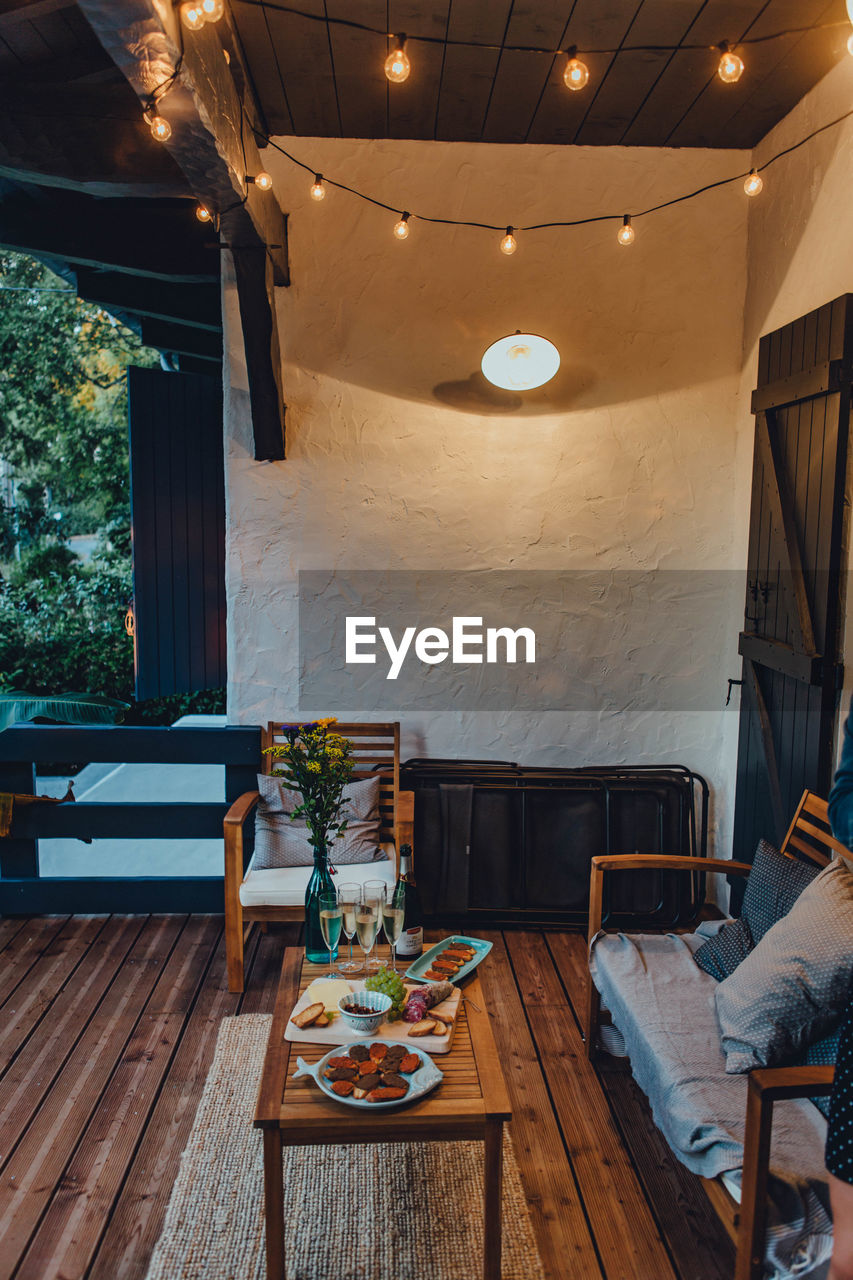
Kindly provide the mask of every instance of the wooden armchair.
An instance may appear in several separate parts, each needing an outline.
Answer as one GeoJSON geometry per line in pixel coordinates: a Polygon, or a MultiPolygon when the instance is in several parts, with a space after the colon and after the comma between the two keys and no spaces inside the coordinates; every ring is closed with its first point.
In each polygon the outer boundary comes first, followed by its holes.
{"type": "MultiPolygon", "coordinates": [[[[244,987],[244,945],[252,922],[291,922],[304,920],[304,896],[312,867],[253,870],[244,866],[244,830],[261,796],[257,790],[244,793],[233,803],[224,819],[224,879],[226,948],[229,991],[240,992],[244,987]]],[[[401,843],[413,843],[414,794],[399,791],[399,723],[337,723],[334,730],[351,741],[355,767],[352,777],[355,782],[380,773],[380,836],[386,860],[345,866],[340,875],[347,880],[383,879],[393,885],[398,875],[398,852],[401,843]]],[[[275,763],[265,750],[284,739],[281,722],[270,722],[262,733],[262,773],[271,774],[275,763]]]]}
{"type": "MultiPolygon", "coordinates": [[[[760,1280],[763,1275],[767,1214],[767,1193],[773,1108],[776,1100],[813,1097],[830,1094],[835,1067],[829,1066],[761,1068],[750,1072],[744,1136],[744,1155],[740,1204],[736,1201],[722,1181],[702,1179],[707,1196],[735,1244],[737,1252],[734,1280],[760,1280]]],[[[692,870],[747,875],[751,865],[729,860],[654,855],[594,856],[591,865],[589,943],[600,932],[602,923],[603,879],[605,872],[641,869],[692,870]]],[[[807,790],[803,794],[780,849],[787,857],[795,854],[824,867],[836,853],[850,859],[850,851],[830,833],[827,802],[807,790]]],[[[585,1035],[587,1057],[593,1058],[597,1042],[600,1017],[600,995],[589,978],[585,1035]]]]}

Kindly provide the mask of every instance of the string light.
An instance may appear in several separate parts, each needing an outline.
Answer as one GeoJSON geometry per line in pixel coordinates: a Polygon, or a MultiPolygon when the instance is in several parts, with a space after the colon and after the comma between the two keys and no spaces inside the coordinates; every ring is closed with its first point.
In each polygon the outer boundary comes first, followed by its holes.
{"type": "Polygon", "coordinates": [[[180,9],[180,16],[182,21],[187,28],[192,31],[197,31],[201,29],[205,23],[206,19],[200,0],[197,3],[189,2],[181,4],[180,9]]]}
{"type": "Polygon", "coordinates": [[[384,65],[385,74],[388,80],[393,83],[402,83],[409,78],[411,67],[410,61],[405,51],[406,35],[401,35],[395,38],[397,42],[395,50],[386,58],[384,65]]]}
{"type": "Polygon", "coordinates": [[[319,202],[325,199],[326,191],[323,181],[322,174],[315,174],[314,182],[310,189],[310,194],[312,199],[319,202]]]}
{"type": "Polygon", "coordinates": [[[267,172],[262,170],[257,174],[253,176],[247,176],[245,180],[249,183],[253,183],[261,190],[265,192],[272,190],[273,182],[271,177],[267,172]]]}
{"type": "Polygon", "coordinates": [[[199,221],[203,223],[209,223],[212,219],[212,213],[204,204],[199,203],[196,209],[196,216],[199,221]]]}
{"type": "Polygon", "coordinates": [[[153,108],[144,110],[143,116],[151,131],[152,137],[159,142],[166,142],[172,136],[172,130],[171,126],[167,120],[155,112],[153,108]]]}
{"type": "Polygon", "coordinates": [[[409,229],[408,222],[410,217],[409,213],[404,211],[401,215],[400,220],[394,225],[394,235],[399,240],[405,240],[409,234],[409,229]]]}
{"type": "Polygon", "coordinates": [[[224,0],[201,0],[201,6],[206,22],[217,22],[223,17],[225,9],[224,0]]]}
{"type": "Polygon", "coordinates": [[[577,46],[572,46],[568,51],[568,61],[563,73],[564,84],[571,90],[576,91],[583,89],[589,81],[589,70],[586,64],[577,57],[577,46]]]}
{"type": "Polygon", "coordinates": [[[720,44],[721,56],[717,70],[720,78],[724,83],[736,83],[741,77],[744,70],[743,60],[734,52],[728,42],[724,41],[720,44]]]}
{"type": "Polygon", "coordinates": [[[617,239],[620,244],[624,246],[629,246],[634,243],[635,237],[635,232],[632,224],[630,215],[626,214],[623,218],[623,224],[619,229],[617,235],[617,239]]]}
{"type": "Polygon", "coordinates": [[[515,253],[518,246],[516,238],[513,233],[515,229],[511,226],[507,226],[505,234],[500,243],[500,251],[505,255],[509,256],[515,253]]]}
{"type": "Polygon", "coordinates": [[[762,192],[764,185],[763,179],[754,167],[744,182],[744,191],[748,197],[754,197],[762,192]]]}

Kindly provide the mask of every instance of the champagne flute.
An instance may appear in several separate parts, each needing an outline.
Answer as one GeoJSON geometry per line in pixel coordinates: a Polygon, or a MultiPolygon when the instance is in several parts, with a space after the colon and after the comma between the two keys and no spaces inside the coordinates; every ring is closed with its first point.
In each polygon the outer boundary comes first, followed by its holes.
{"type": "Polygon", "coordinates": [[[349,955],[348,960],[339,963],[339,972],[347,974],[355,974],[363,968],[362,964],[353,960],[353,939],[356,933],[356,914],[357,908],[361,901],[361,886],[354,882],[347,882],[338,886],[337,899],[342,908],[342,930],[349,943],[349,955]]]}
{"type": "Polygon", "coordinates": [[[368,961],[380,924],[380,908],[378,902],[374,900],[366,901],[362,900],[356,908],[356,931],[359,943],[365,958],[365,971],[369,972],[368,961]]]}
{"type": "Polygon", "coordinates": [[[403,930],[405,914],[405,885],[399,882],[392,891],[386,895],[386,899],[383,905],[383,928],[391,950],[391,970],[396,973],[396,944],[403,930]]]}
{"type": "MultiPolygon", "coordinates": [[[[387,887],[385,882],[380,880],[370,880],[364,882],[362,893],[362,903],[369,903],[375,905],[379,924],[377,930],[382,927],[382,919],[387,887]]],[[[367,973],[376,973],[383,967],[381,963],[376,957],[366,962],[365,968],[367,973]]]]}
{"type": "Polygon", "coordinates": [[[337,947],[341,932],[343,911],[338,901],[336,892],[321,893],[319,900],[319,916],[321,931],[329,953],[330,972],[325,976],[331,978],[336,976],[334,968],[334,953],[337,947]]]}

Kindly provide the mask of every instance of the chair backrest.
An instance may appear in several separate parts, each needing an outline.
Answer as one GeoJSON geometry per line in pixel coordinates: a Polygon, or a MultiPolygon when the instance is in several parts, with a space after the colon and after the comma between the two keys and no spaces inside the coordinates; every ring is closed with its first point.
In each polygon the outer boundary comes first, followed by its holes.
{"type": "MultiPolygon", "coordinates": [[[[336,722],[333,730],[352,743],[351,755],[355,765],[352,777],[354,781],[365,779],[380,771],[380,834],[382,842],[394,842],[397,846],[398,830],[399,766],[399,747],[400,729],[399,722],[383,723],[358,723],[336,722]]],[[[266,752],[267,748],[286,740],[282,728],[283,723],[297,723],[292,722],[269,722],[262,734],[263,772],[271,773],[276,763],[266,752]]]]}
{"type": "Polygon", "coordinates": [[[832,835],[829,822],[827,802],[807,789],[803,794],[781,847],[781,852],[806,859],[821,866],[827,865],[835,853],[849,860],[853,857],[853,853],[832,835]]]}

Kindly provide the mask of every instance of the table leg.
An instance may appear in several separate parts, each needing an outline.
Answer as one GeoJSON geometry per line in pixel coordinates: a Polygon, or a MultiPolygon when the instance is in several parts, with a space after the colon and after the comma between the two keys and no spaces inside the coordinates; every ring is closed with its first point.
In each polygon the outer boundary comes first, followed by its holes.
{"type": "Polygon", "coordinates": [[[278,1128],[269,1128],[263,1130],[264,1186],[266,1232],[266,1259],[268,1280],[285,1280],[284,1251],[284,1214],[283,1191],[282,1135],[278,1128]]]}
{"type": "Polygon", "coordinates": [[[503,1121],[487,1121],[484,1142],[484,1261],[483,1272],[484,1280],[501,1280],[502,1222],[502,1193],[503,1121]]]}

